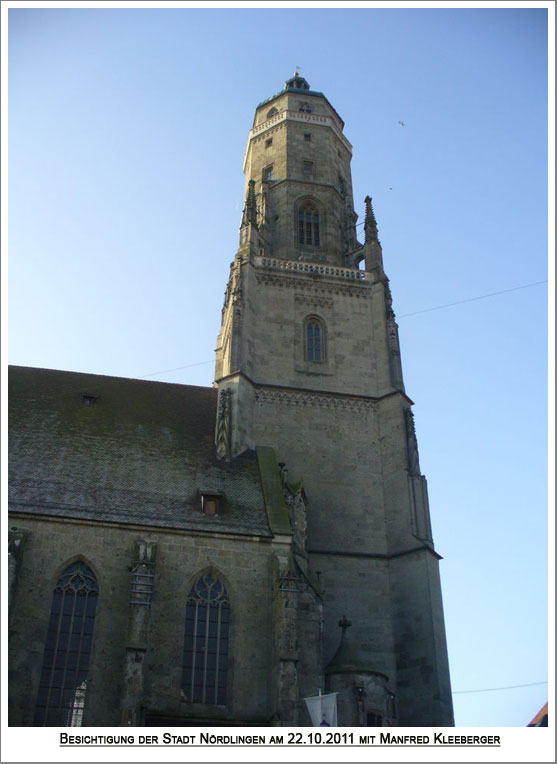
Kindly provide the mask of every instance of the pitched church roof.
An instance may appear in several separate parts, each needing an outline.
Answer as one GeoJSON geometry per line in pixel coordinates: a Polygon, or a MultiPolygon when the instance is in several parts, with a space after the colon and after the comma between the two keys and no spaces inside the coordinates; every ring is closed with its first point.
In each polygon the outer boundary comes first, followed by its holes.
{"type": "Polygon", "coordinates": [[[228,462],[217,459],[214,444],[217,389],[34,368],[10,367],[9,384],[10,408],[10,509],[31,514],[169,528],[265,536],[271,536],[256,451],[248,451],[228,462]],[[205,515],[201,509],[201,493],[221,495],[218,515],[205,515]]]}

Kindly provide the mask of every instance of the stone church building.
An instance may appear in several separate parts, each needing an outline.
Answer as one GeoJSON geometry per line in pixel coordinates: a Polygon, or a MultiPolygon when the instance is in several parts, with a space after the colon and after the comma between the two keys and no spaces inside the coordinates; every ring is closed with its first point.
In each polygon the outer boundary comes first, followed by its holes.
{"type": "Polygon", "coordinates": [[[364,244],[357,240],[350,167],[352,148],[343,131],[344,123],[327,98],[296,73],[280,91],[257,106],[244,157],[245,199],[237,253],[231,265],[217,344],[214,387],[208,388],[23,367],[10,368],[9,546],[10,724],[21,726],[104,726],[311,725],[303,699],[321,692],[336,692],[340,726],[450,726],[453,718],[438,561],[431,534],[426,480],[420,470],[411,401],[403,384],[397,326],[370,197],[365,198],[364,244]]]}

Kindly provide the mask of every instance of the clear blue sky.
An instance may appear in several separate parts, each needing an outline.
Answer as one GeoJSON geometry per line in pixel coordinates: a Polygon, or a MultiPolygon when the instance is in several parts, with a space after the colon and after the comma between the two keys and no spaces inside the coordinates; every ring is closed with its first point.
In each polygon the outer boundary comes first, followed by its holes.
{"type": "Polygon", "coordinates": [[[457,725],[524,726],[548,697],[547,685],[483,692],[461,692],[547,681],[547,286],[542,284],[430,312],[418,311],[547,279],[547,11],[543,9],[312,9],[11,9],[9,23],[9,363],[210,386],[212,362],[229,264],[235,255],[243,198],[242,156],[256,104],[281,89],[297,65],[314,90],[322,90],[346,122],[345,132],[354,147],[353,170],[356,209],[363,221],[363,198],[371,194],[399,323],[405,383],[415,408],[421,466],[428,479],[435,542],[439,552],[457,725]]]}

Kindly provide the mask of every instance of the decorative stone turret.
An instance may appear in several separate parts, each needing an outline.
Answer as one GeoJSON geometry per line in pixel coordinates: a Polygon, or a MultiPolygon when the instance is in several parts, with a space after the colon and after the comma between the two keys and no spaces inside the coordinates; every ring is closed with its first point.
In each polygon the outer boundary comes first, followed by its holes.
{"type": "Polygon", "coordinates": [[[365,199],[365,215],[364,228],[365,234],[364,255],[366,271],[372,272],[378,280],[386,279],[383,267],[382,249],[378,236],[378,230],[371,198],[368,194],[365,199]]]}
{"type": "Polygon", "coordinates": [[[393,388],[404,392],[404,385],[402,372],[400,348],[398,330],[398,326],[392,305],[392,297],[388,280],[385,276],[384,285],[386,326],[387,332],[387,340],[389,352],[389,362],[390,378],[393,388]]]}
{"type": "Polygon", "coordinates": [[[250,180],[248,186],[248,191],[243,212],[241,228],[245,228],[248,224],[257,227],[257,208],[254,189],[256,181],[250,180]]]}
{"type": "Polygon", "coordinates": [[[255,191],[255,181],[250,180],[248,184],[248,188],[244,207],[242,217],[239,242],[241,251],[245,249],[258,253],[259,247],[258,215],[255,191]]]}
{"type": "Polygon", "coordinates": [[[389,680],[388,676],[373,669],[361,661],[355,648],[351,645],[347,636],[347,630],[353,624],[344,616],[338,623],[341,630],[341,639],[337,651],[325,669],[327,691],[338,693],[337,704],[339,726],[396,726],[394,695],[387,687],[389,680]]]}

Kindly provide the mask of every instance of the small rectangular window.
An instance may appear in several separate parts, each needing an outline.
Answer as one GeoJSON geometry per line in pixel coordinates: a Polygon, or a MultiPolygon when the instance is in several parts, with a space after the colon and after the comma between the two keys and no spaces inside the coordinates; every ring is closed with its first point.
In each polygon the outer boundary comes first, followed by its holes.
{"type": "Polygon", "coordinates": [[[313,175],[313,162],[308,161],[304,161],[303,164],[303,174],[304,178],[311,178],[313,175]]]}
{"type": "Polygon", "coordinates": [[[201,492],[202,512],[206,515],[217,515],[219,512],[219,508],[221,496],[217,493],[201,492]]]}
{"type": "Polygon", "coordinates": [[[270,138],[265,141],[265,148],[269,148],[272,144],[272,138],[270,138]]]}
{"type": "Polygon", "coordinates": [[[217,503],[216,499],[212,498],[204,498],[204,513],[208,515],[213,515],[217,514],[217,503]]]}
{"type": "Polygon", "coordinates": [[[304,141],[309,142],[311,141],[311,134],[309,133],[305,133],[304,136],[304,141]]]}
{"type": "Polygon", "coordinates": [[[271,165],[263,169],[263,181],[269,181],[273,179],[273,166],[271,165]]]}

